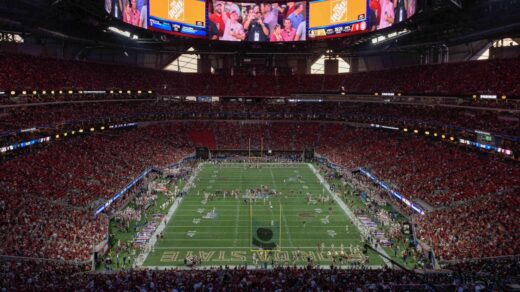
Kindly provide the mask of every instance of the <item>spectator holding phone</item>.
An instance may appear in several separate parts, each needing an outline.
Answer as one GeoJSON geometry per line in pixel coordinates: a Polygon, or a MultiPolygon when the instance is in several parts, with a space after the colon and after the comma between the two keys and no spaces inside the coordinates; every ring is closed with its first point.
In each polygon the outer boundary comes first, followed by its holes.
{"type": "Polygon", "coordinates": [[[269,40],[269,29],[263,21],[263,16],[260,10],[258,5],[256,5],[248,12],[247,19],[244,23],[244,29],[247,30],[246,37],[246,41],[257,42],[265,42],[269,40]]]}
{"type": "Polygon", "coordinates": [[[222,15],[225,22],[225,28],[223,36],[222,35],[221,40],[232,41],[243,41],[246,37],[242,24],[238,22],[239,17],[236,11],[232,10],[230,13],[229,18],[225,12],[222,15]]]}

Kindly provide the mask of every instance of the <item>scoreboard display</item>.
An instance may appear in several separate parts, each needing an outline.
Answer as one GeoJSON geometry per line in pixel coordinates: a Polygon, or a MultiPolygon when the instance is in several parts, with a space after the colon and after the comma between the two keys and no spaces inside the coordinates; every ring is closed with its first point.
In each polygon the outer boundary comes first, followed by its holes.
{"type": "Polygon", "coordinates": [[[309,2],[309,18],[308,39],[315,39],[342,36],[367,31],[367,0],[316,0],[309,2]]]}
{"type": "Polygon", "coordinates": [[[244,2],[212,0],[137,0],[134,8],[128,0],[122,1],[99,1],[105,5],[105,11],[113,17],[133,26],[165,33],[212,40],[248,42],[281,42],[315,40],[340,37],[385,29],[410,18],[416,13],[418,0],[329,0],[289,1],[282,0],[275,2],[270,1],[265,3],[255,2],[244,2]]]}
{"type": "Polygon", "coordinates": [[[170,33],[198,37],[207,37],[206,20],[206,2],[203,0],[150,0],[149,23],[150,28],[170,33]]]}

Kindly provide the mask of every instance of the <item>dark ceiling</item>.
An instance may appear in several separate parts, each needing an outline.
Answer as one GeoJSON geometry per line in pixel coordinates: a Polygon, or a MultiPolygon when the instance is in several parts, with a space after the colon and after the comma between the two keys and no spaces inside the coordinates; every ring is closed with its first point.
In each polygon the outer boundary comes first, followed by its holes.
{"type": "Polygon", "coordinates": [[[349,55],[368,55],[391,51],[415,51],[438,45],[455,45],[483,39],[495,39],[506,36],[516,38],[520,33],[520,0],[422,0],[420,12],[406,23],[395,26],[392,30],[401,30],[405,27],[411,32],[404,36],[376,45],[372,44],[371,39],[379,34],[389,34],[385,31],[325,41],[316,41],[294,44],[260,44],[213,42],[177,37],[130,27],[113,19],[103,12],[103,0],[0,0],[0,30],[4,32],[16,32],[28,37],[39,39],[54,38],[83,43],[87,46],[98,45],[131,48],[135,49],[171,52],[182,52],[192,45],[198,53],[208,52],[213,54],[243,51],[262,54],[270,53],[285,54],[306,54],[333,50],[336,54],[349,55]],[[112,25],[125,29],[139,36],[139,40],[131,40],[106,31],[107,27],[112,25]]]}

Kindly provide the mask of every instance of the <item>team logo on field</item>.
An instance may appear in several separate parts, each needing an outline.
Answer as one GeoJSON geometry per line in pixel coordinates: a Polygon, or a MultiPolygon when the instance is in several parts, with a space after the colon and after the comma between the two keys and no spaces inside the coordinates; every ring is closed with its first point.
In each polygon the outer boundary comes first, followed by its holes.
{"type": "Polygon", "coordinates": [[[272,221],[270,222],[265,221],[265,222],[254,220],[253,223],[252,242],[253,246],[259,249],[266,250],[270,250],[275,249],[278,245],[277,240],[279,236],[280,228],[277,222],[272,221]]]}
{"type": "Polygon", "coordinates": [[[195,230],[191,230],[187,232],[187,236],[191,237],[192,238],[196,235],[196,231],[195,230]]]}

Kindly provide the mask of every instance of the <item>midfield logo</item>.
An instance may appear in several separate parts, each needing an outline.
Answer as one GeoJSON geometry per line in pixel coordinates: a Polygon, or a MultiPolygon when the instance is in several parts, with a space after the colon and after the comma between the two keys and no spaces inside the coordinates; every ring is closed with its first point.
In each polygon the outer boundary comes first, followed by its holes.
{"type": "Polygon", "coordinates": [[[335,0],[331,1],[331,11],[330,22],[332,23],[336,23],[347,22],[347,0],[335,0]]]}
{"type": "Polygon", "coordinates": [[[184,0],[168,0],[168,15],[170,19],[173,19],[179,21],[183,21],[184,19],[184,0]]]}

